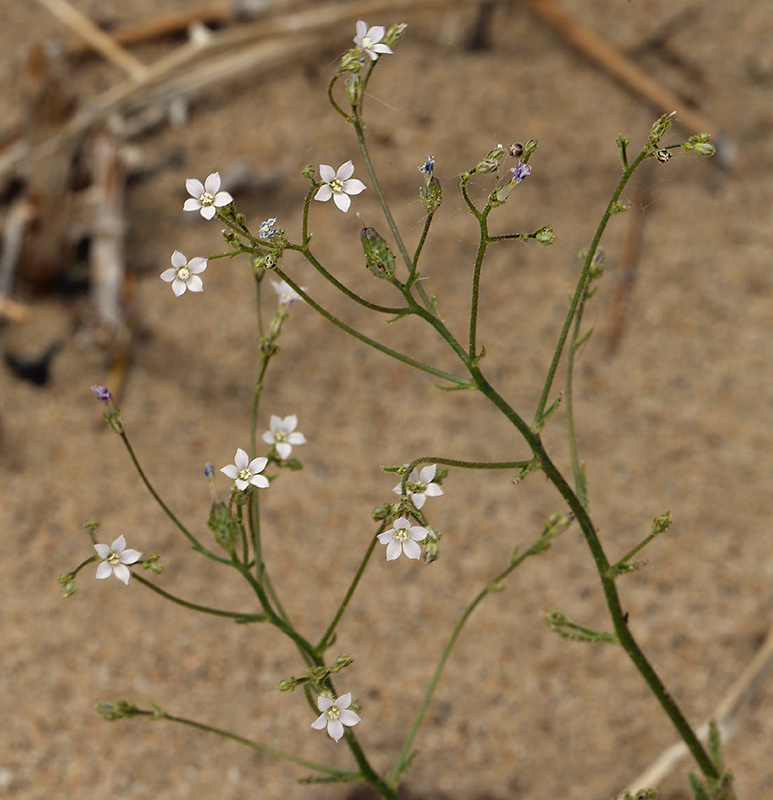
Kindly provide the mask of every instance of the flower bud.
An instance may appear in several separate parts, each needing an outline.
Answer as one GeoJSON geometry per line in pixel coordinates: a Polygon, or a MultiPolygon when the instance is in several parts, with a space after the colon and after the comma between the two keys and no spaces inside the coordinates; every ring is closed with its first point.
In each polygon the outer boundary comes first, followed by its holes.
{"type": "Polygon", "coordinates": [[[390,26],[382,40],[383,43],[390,47],[396,43],[404,34],[407,27],[407,23],[401,23],[390,26]]]}
{"type": "Polygon", "coordinates": [[[394,256],[386,241],[371,227],[366,227],[361,230],[361,239],[368,269],[377,277],[386,278],[393,276],[395,271],[395,261],[394,256]]]}
{"type": "Polygon", "coordinates": [[[357,108],[362,103],[364,92],[364,84],[360,74],[352,74],[346,82],[346,89],[348,97],[352,107],[357,108]]]}
{"type": "Polygon", "coordinates": [[[435,177],[431,177],[424,187],[420,188],[420,199],[424,207],[428,214],[434,214],[440,206],[442,202],[442,191],[440,183],[435,177]]]}
{"type": "Polygon", "coordinates": [[[552,226],[544,226],[535,233],[535,240],[541,244],[548,246],[554,244],[556,239],[552,226]]]}
{"type": "Polygon", "coordinates": [[[658,161],[662,163],[665,163],[671,159],[672,155],[669,150],[665,149],[660,149],[656,151],[655,155],[658,161]]]}
{"type": "Polygon", "coordinates": [[[708,157],[713,156],[716,152],[715,146],[707,142],[697,142],[694,146],[694,150],[700,155],[708,157]]]}
{"type": "Polygon", "coordinates": [[[227,506],[222,501],[216,500],[212,506],[207,524],[212,531],[218,544],[227,552],[233,556],[236,544],[239,534],[238,528],[232,519],[227,506]]]}

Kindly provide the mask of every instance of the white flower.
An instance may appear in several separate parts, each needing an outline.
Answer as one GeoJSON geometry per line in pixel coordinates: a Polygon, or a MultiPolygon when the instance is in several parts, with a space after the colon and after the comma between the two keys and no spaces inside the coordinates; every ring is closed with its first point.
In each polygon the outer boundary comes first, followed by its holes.
{"type": "Polygon", "coordinates": [[[200,210],[201,215],[209,221],[215,216],[216,208],[225,206],[233,202],[232,196],[224,191],[219,191],[221,183],[219,173],[215,172],[209,175],[203,185],[198,179],[186,179],[186,188],[191,197],[184,203],[184,210],[189,211],[200,210]]]}
{"type": "Polygon", "coordinates": [[[391,48],[385,44],[380,44],[385,34],[385,28],[382,26],[374,26],[369,29],[364,21],[360,20],[356,23],[356,35],[353,40],[357,47],[367,54],[372,61],[376,61],[380,54],[393,54],[391,48]]]}
{"type": "Polygon", "coordinates": [[[299,445],[307,443],[305,437],[301,432],[294,432],[297,425],[297,415],[291,415],[283,419],[273,414],[270,421],[270,431],[265,432],[262,437],[263,441],[268,444],[275,445],[277,453],[282,460],[286,460],[290,456],[293,445],[299,445]]]}
{"type": "MultiPolygon", "coordinates": [[[[443,490],[439,485],[432,483],[436,472],[436,465],[434,464],[422,468],[421,471],[413,470],[406,484],[406,493],[417,509],[422,509],[427,497],[443,495],[443,490]]],[[[394,493],[401,494],[401,482],[393,490],[394,493]]]]}
{"type": "MultiPolygon", "coordinates": [[[[301,296],[284,280],[280,281],[271,280],[278,297],[280,305],[289,307],[294,302],[298,300],[305,302],[301,296]]],[[[305,291],[307,287],[300,287],[305,291]]]]}
{"type": "Polygon", "coordinates": [[[249,455],[239,447],[236,452],[234,461],[235,463],[222,468],[220,471],[233,480],[240,491],[246,490],[250,484],[262,488],[266,488],[270,485],[268,479],[260,474],[268,463],[267,457],[258,457],[249,462],[249,455]]]}
{"type": "Polygon", "coordinates": [[[310,726],[316,730],[326,729],[331,738],[338,742],[344,733],[344,725],[351,727],[361,721],[360,717],[349,708],[352,702],[351,693],[347,693],[334,701],[328,697],[318,696],[317,701],[318,708],[322,713],[310,726]]]}
{"type": "Polygon", "coordinates": [[[174,251],[171,257],[172,268],[166,270],[160,275],[161,279],[167,282],[171,282],[175,296],[181,296],[187,289],[193,292],[203,292],[203,284],[198,275],[206,269],[208,258],[195,257],[188,262],[185,256],[178,251],[174,251]]]}
{"type": "Polygon", "coordinates": [[[338,208],[344,212],[348,211],[351,202],[348,195],[357,195],[367,188],[360,180],[351,178],[354,171],[354,167],[351,160],[341,165],[336,173],[330,165],[320,164],[320,176],[324,182],[317,192],[314,199],[326,202],[332,197],[338,208]]]}
{"type": "Polygon", "coordinates": [[[127,585],[132,574],[126,565],[136,563],[141,557],[141,553],[132,549],[126,549],[125,537],[121,534],[111,545],[103,544],[95,544],[94,547],[98,555],[102,560],[97,569],[96,574],[97,579],[106,579],[112,574],[127,585]]]}
{"type": "Polygon", "coordinates": [[[379,542],[387,546],[386,555],[387,561],[395,560],[403,553],[410,559],[419,559],[421,555],[421,549],[417,542],[422,541],[428,536],[428,530],[418,526],[411,526],[410,521],[405,517],[401,517],[393,522],[393,530],[387,530],[378,535],[379,542]]]}

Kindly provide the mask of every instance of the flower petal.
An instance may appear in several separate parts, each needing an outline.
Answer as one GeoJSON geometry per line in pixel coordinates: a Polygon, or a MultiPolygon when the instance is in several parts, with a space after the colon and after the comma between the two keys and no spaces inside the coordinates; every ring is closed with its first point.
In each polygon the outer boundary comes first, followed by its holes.
{"type": "Polygon", "coordinates": [[[281,442],[276,444],[276,449],[279,456],[281,460],[287,460],[291,454],[292,450],[292,445],[287,442],[281,442]]]}
{"type": "Polygon", "coordinates": [[[215,216],[216,210],[215,206],[209,205],[211,206],[202,206],[200,213],[205,219],[210,220],[215,216]]]}
{"type": "Polygon", "coordinates": [[[359,180],[351,178],[343,182],[342,191],[350,195],[357,195],[367,188],[366,185],[359,180]]]}
{"type": "MultiPolygon", "coordinates": [[[[267,478],[261,475],[253,475],[250,479],[249,483],[260,488],[268,488],[270,484],[267,478]]],[[[238,480],[237,483],[238,486],[238,480]]]]}
{"type": "Polygon", "coordinates": [[[176,277],[177,273],[174,268],[169,268],[163,272],[159,277],[166,282],[172,282],[176,277]]]}
{"type": "Polygon", "coordinates": [[[175,278],[172,284],[173,291],[176,296],[180,296],[185,293],[187,288],[186,283],[178,278],[175,278]]]}
{"type": "Polygon", "coordinates": [[[121,553],[120,558],[120,562],[123,564],[133,564],[137,562],[141,557],[141,552],[133,549],[126,549],[121,553]]]}
{"type": "Polygon", "coordinates": [[[233,198],[229,193],[225,192],[218,192],[214,198],[213,204],[217,207],[222,207],[227,205],[233,202],[233,198]]]}
{"type": "Polygon", "coordinates": [[[112,542],[111,547],[112,552],[122,552],[126,547],[126,541],[124,536],[122,534],[112,542]]]}
{"type": "Polygon", "coordinates": [[[201,204],[198,198],[189,198],[184,202],[183,210],[188,211],[197,211],[201,208],[201,204]]]}
{"type": "Polygon", "coordinates": [[[102,561],[97,568],[96,575],[96,579],[102,580],[108,578],[112,573],[112,569],[107,561],[102,561]]]}
{"type": "Polygon", "coordinates": [[[234,462],[236,467],[240,470],[246,468],[249,464],[249,458],[247,453],[242,448],[238,448],[235,455],[234,462]]]}
{"type": "Polygon", "coordinates": [[[344,732],[344,728],[341,722],[337,719],[333,719],[328,721],[327,728],[327,733],[331,736],[337,743],[343,735],[344,732]]]}
{"type": "Polygon", "coordinates": [[[411,493],[411,500],[417,509],[421,509],[426,501],[426,497],[425,493],[411,493]]]}
{"type": "Polygon", "coordinates": [[[238,475],[239,471],[235,465],[229,465],[220,469],[221,472],[234,481],[238,475]]]}
{"type": "Polygon", "coordinates": [[[339,209],[345,213],[347,212],[350,206],[351,201],[348,195],[342,192],[334,193],[334,202],[339,209]]]}
{"type": "Polygon", "coordinates": [[[205,188],[203,184],[197,179],[186,179],[186,189],[190,195],[198,200],[205,192],[205,188]]]}
{"type": "Polygon", "coordinates": [[[204,188],[207,193],[214,195],[219,191],[221,183],[219,172],[215,172],[210,174],[206,179],[204,184],[204,188]]]}
{"type": "Polygon", "coordinates": [[[319,189],[315,195],[314,199],[324,202],[328,201],[332,197],[333,193],[331,187],[325,182],[319,189]]]}
{"type": "Polygon", "coordinates": [[[208,258],[196,257],[191,259],[187,266],[192,274],[199,274],[207,269],[208,262],[208,258]]]}
{"type": "Polygon", "coordinates": [[[397,559],[401,554],[403,550],[401,543],[395,539],[393,539],[387,544],[386,555],[386,560],[389,561],[397,559]]]}
{"type": "Polygon", "coordinates": [[[415,541],[423,541],[427,537],[428,533],[427,529],[418,526],[414,526],[409,529],[409,536],[415,541]]]}
{"type": "MultiPolygon", "coordinates": [[[[357,36],[360,41],[364,38],[367,32],[367,24],[362,20],[358,20],[356,24],[356,32],[357,36]]],[[[358,45],[361,42],[355,41],[358,45]]]]}
{"type": "Polygon", "coordinates": [[[325,728],[327,724],[327,715],[323,712],[311,725],[311,727],[317,730],[321,730],[325,728]]]}
{"type": "Polygon", "coordinates": [[[441,487],[436,484],[432,483],[426,486],[425,495],[429,497],[439,496],[443,495],[443,491],[441,487]]]}
{"type": "Polygon", "coordinates": [[[325,712],[333,706],[334,702],[333,700],[327,697],[321,695],[317,697],[317,703],[319,711],[325,712]]]}
{"type": "Polygon", "coordinates": [[[388,530],[381,533],[376,536],[381,544],[388,544],[394,537],[394,530],[388,530]]]}
{"type": "Polygon", "coordinates": [[[203,292],[203,283],[201,279],[196,275],[191,275],[186,282],[187,289],[193,292],[203,292]]]}
{"type": "Polygon", "coordinates": [[[336,179],[342,182],[346,181],[350,178],[354,171],[354,167],[353,162],[350,160],[340,166],[335,175],[336,179]]]}
{"type": "Polygon", "coordinates": [[[249,462],[249,470],[253,475],[262,472],[265,468],[268,462],[267,458],[263,457],[258,457],[249,462]]]}
{"type": "Polygon", "coordinates": [[[339,719],[343,725],[349,726],[353,726],[361,721],[360,717],[353,711],[349,709],[345,709],[340,711],[339,719]]]}
{"type": "Polygon", "coordinates": [[[127,585],[131,576],[130,570],[123,564],[119,563],[113,567],[113,571],[117,578],[127,585]]]}
{"type": "Polygon", "coordinates": [[[348,708],[351,704],[352,700],[352,696],[350,692],[337,698],[334,704],[340,710],[348,708]]]}
{"type": "Polygon", "coordinates": [[[375,43],[379,42],[383,39],[385,32],[385,28],[382,26],[372,26],[367,32],[367,37],[371,42],[375,43]]]}
{"type": "Polygon", "coordinates": [[[437,465],[433,464],[424,467],[419,471],[418,481],[424,484],[430,484],[434,478],[436,473],[437,465]]]}
{"type": "Polygon", "coordinates": [[[408,558],[415,559],[419,559],[421,555],[421,548],[413,539],[409,538],[404,541],[402,545],[403,551],[408,558]]]}
{"type": "Polygon", "coordinates": [[[175,249],[171,257],[171,263],[173,267],[177,269],[186,265],[187,261],[186,257],[181,253],[175,249]]]}
{"type": "Polygon", "coordinates": [[[95,550],[100,558],[104,560],[108,557],[111,551],[109,546],[106,544],[95,544],[94,546],[95,550]]]}
{"type": "Polygon", "coordinates": [[[302,433],[298,432],[293,432],[288,435],[287,440],[291,445],[301,445],[306,443],[306,438],[302,433]]]}
{"type": "Polygon", "coordinates": [[[336,178],[336,171],[329,165],[324,164],[320,164],[320,177],[322,178],[323,182],[328,183],[336,178]]]}

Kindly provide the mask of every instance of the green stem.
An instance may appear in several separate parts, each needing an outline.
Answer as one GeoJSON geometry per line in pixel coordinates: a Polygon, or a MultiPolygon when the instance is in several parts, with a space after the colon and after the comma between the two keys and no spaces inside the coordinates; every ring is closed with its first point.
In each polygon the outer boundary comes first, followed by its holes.
{"type": "Polygon", "coordinates": [[[414,741],[436,688],[445,665],[456,642],[463,628],[471,615],[485,597],[498,589],[498,585],[529,556],[539,551],[538,547],[542,538],[541,536],[530,548],[517,558],[513,560],[509,566],[486,585],[466,608],[454,629],[441,655],[440,659],[426,690],[395,766],[392,771],[388,780],[391,785],[396,785],[411,760],[410,752],[414,741]]]}
{"type": "Polygon", "coordinates": [[[412,268],[413,261],[409,256],[407,250],[391,213],[390,209],[384,196],[371,161],[365,139],[364,132],[364,127],[361,121],[357,118],[354,123],[360,150],[362,155],[374,190],[379,200],[381,207],[410,276],[412,268]]]}
{"type": "Polygon", "coordinates": [[[583,506],[588,508],[587,488],[584,470],[579,460],[574,418],[573,393],[573,383],[576,349],[587,293],[587,286],[581,297],[575,317],[573,334],[569,343],[567,354],[567,366],[566,385],[564,397],[568,440],[570,453],[570,459],[574,476],[575,490],[583,506]]]}
{"type": "Polygon", "coordinates": [[[124,431],[120,435],[133,463],[135,468],[148,491],[173,523],[189,540],[193,545],[193,549],[218,562],[230,565],[232,563],[230,560],[217,555],[202,545],[195,536],[193,536],[162,500],[149,481],[142,468],[124,431]]]}
{"type": "Polygon", "coordinates": [[[593,259],[604,231],[622,192],[636,168],[647,157],[649,150],[648,144],[625,171],[607,206],[595,233],[589,249],[559,338],[537,407],[534,419],[535,429],[540,426],[552,385],[570,328],[574,316],[586,287],[593,259]]]}
{"type": "Polygon", "coordinates": [[[477,354],[477,323],[478,315],[480,282],[482,266],[488,244],[487,216],[489,210],[488,206],[479,217],[480,238],[473,271],[470,314],[469,343],[469,355],[474,358],[477,354]]]}
{"type": "Polygon", "coordinates": [[[267,746],[225,730],[189,719],[172,715],[164,712],[160,716],[157,712],[137,709],[138,714],[149,716],[157,720],[163,719],[210,733],[239,743],[258,751],[294,764],[304,768],[338,777],[342,780],[347,781],[363,780],[359,773],[346,773],[329,766],[307,760],[267,746]]]}
{"type": "Polygon", "coordinates": [[[334,617],[327,629],[322,636],[316,648],[316,652],[321,655],[330,644],[331,639],[336,628],[357,587],[375,547],[378,535],[386,529],[386,522],[382,522],[377,532],[373,537],[346,593],[334,617]]]}
{"type": "Polygon", "coordinates": [[[418,262],[426,240],[434,215],[429,213],[426,218],[423,230],[413,256],[412,262],[408,279],[405,284],[405,289],[410,289],[417,279],[417,272],[418,262]]]}
{"type": "MultiPolygon", "coordinates": [[[[385,346],[354,329],[337,318],[317,303],[297,284],[278,268],[277,273],[303,298],[306,303],[338,328],[368,345],[374,349],[417,369],[462,387],[470,386],[468,380],[425,364],[385,346]]],[[[412,302],[421,311],[424,318],[429,317],[428,313],[412,302]]]]}
{"type": "Polygon", "coordinates": [[[526,439],[546,476],[566,501],[579,524],[596,565],[611,618],[620,643],[671,720],[704,774],[713,778],[718,778],[718,773],[711,759],[661,680],[629,631],[614,580],[609,573],[610,566],[587,510],[549,457],[538,434],[529,429],[523,420],[488,383],[478,368],[474,366],[469,368],[480,390],[510,420],[526,439]]]}
{"type": "Polygon", "coordinates": [[[175,596],[163,590],[134,571],[133,575],[136,580],[159,595],[183,607],[196,611],[216,616],[234,619],[240,622],[262,622],[266,621],[266,614],[247,614],[216,609],[210,607],[192,603],[175,596]]]}
{"type": "Polygon", "coordinates": [[[396,316],[405,315],[409,309],[402,307],[387,307],[372,303],[359,296],[339,281],[327,270],[322,265],[313,255],[308,247],[301,246],[292,244],[288,244],[286,249],[295,251],[301,253],[308,262],[327,280],[343,294],[350,299],[368,309],[376,312],[396,316]]]}

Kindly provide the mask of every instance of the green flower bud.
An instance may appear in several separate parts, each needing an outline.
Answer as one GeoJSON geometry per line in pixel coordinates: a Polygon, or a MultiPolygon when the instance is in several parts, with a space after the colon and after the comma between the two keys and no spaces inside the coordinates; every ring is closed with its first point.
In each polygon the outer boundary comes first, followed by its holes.
{"type": "Polygon", "coordinates": [[[228,508],[222,501],[217,500],[213,503],[207,525],[213,532],[216,540],[221,547],[227,552],[233,556],[236,544],[239,534],[238,528],[232,519],[229,513],[228,508]]]}
{"type": "Polygon", "coordinates": [[[694,150],[698,153],[703,156],[709,157],[713,156],[716,152],[715,146],[709,143],[705,142],[699,142],[694,144],[694,150]]]}
{"type": "Polygon", "coordinates": [[[404,34],[407,27],[407,23],[401,23],[390,26],[382,40],[383,43],[390,47],[396,43],[404,34]]]}
{"type": "Polygon", "coordinates": [[[361,230],[361,239],[365,255],[367,268],[377,277],[386,278],[393,276],[395,271],[395,261],[394,256],[386,241],[371,227],[366,227],[361,230]]]}
{"type": "Polygon", "coordinates": [[[428,214],[434,214],[440,206],[442,202],[442,191],[440,183],[435,177],[431,177],[425,186],[420,189],[420,199],[424,207],[428,214]]]}
{"type": "Polygon", "coordinates": [[[351,104],[354,108],[358,107],[362,103],[364,92],[364,84],[360,74],[352,74],[346,82],[346,89],[349,100],[351,104]]]}
{"type": "Polygon", "coordinates": [[[552,226],[544,226],[535,233],[535,240],[541,244],[548,246],[555,243],[556,239],[552,226]]]}

